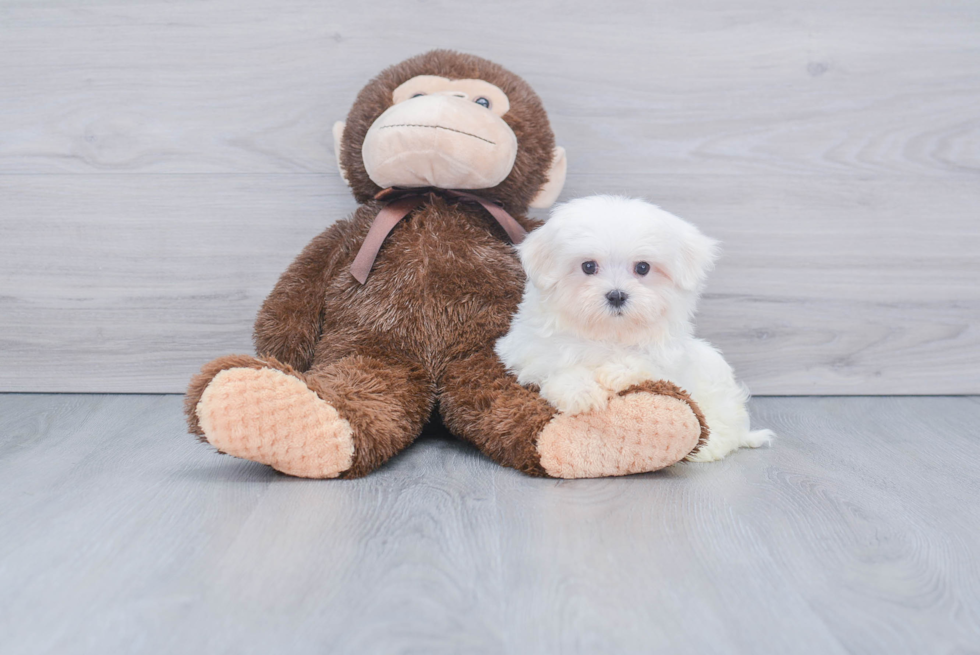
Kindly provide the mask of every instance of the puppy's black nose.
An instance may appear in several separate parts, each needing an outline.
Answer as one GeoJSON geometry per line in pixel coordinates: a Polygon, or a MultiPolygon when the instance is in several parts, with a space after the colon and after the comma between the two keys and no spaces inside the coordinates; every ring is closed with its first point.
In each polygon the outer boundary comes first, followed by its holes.
{"type": "Polygon", "coordinates": [[[619,289],[608,292],[606,295],[607,301],[615,308],[620,308],[625,304],[629,295],[619,289]]]}

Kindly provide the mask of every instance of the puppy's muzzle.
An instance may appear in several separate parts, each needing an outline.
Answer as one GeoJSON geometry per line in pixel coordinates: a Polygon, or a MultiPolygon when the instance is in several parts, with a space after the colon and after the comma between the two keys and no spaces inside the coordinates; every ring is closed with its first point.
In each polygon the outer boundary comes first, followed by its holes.
{"type": "Polygon", "coordinates": [[[628,294],[618,289],[608,292],[605,296],[609,304],[614,308],[619,309],[625,304],[628,298],[628,294]]]}

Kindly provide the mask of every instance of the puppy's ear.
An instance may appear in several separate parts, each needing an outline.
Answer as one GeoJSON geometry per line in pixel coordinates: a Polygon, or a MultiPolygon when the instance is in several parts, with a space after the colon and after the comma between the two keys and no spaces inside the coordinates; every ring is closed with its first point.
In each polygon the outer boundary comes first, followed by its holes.
{"type": "Polygon", "coordinates": [[[517,248],[521,262],[529,278],[540,290],[547,291],[554,287],[559,279],[554,244],[549,230],[547,224],[532,231],[517,248]]]}
{"type": "Polygon", "coordinates": [[[706,236],[692,226],[690,230],[683,236],[677,263],[674,273],[675,282],[682,288],[689,290],[696,290],[700,288],[709,272],[713,267],[719,251],[719,245],[717,241],[706,236]]]}

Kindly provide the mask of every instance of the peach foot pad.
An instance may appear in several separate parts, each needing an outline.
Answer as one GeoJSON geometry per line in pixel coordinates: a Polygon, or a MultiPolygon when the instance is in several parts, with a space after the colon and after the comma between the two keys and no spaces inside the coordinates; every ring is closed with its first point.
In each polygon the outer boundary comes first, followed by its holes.
{"type": "Polygon", "coordinates": [[[560,478],[588,478],[625,475],[658,470],[680,461],[697,446],[701,432],[700,423],[689,405],[674,397],[642,392],[612,398],[606,408],[572,416],[557,414],[539,435],[537,447],[542,466],[549,475],[560,478]]]}
{"type": "Polygon", "coordinates": [[[311,478],[333,478],[349,469],[353,460],[354,448],[351,425],[340,416],[334,407],[324,401],[305,385],[302,380],[274,369],[233,368],[218,372],[205,390],[196,408],[201,427],[209,443],[223,453],[265,464],[290,475],[311,478]]]}

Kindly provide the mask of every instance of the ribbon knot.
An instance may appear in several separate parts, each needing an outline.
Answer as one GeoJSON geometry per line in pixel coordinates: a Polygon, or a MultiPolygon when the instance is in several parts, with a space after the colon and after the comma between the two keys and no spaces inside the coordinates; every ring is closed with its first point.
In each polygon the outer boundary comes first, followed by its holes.
{"type": "Polygon", "coordinates": [[[358,252],[350,268],[351,274],[361,285],[366,282],[382,244],[395,226],[417,206],[439,194],[479,204],[488,211],[507,233],[512,242],[516,245],[522,242],[527,234],[526,230],[505,210],[499,205],[473,194],[463,191],[431,188],[413,189],[388,188],[381,191],[374,197],[379,200],[390,199],[373,220],[367,235],[358,252]]]}

